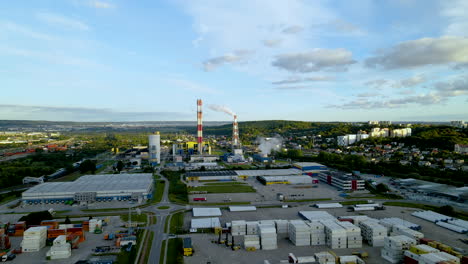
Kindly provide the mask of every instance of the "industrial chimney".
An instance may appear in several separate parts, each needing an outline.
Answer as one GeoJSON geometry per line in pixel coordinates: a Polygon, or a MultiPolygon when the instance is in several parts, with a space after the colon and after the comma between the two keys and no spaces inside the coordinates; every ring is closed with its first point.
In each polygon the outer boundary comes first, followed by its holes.
{"type": "Polygon", "coordinates": [[[203,140],[202,121],[202,101],[203,100],[199,99],[197,101],[197,136],[198,150],[198,154],[201,155],[203,151],[203,140]]]}
{"type": "Polygon", "coordinates": [[[232,141],[232,145],[233,149],[237,149],[239,146],[239,137],[238,128],[237,115],[234,115],[233,130],[232,141]]]}

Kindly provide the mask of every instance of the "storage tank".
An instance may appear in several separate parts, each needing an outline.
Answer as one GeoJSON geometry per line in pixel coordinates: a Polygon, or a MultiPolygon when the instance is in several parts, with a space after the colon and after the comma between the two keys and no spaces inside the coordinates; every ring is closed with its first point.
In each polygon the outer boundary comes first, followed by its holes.
{"type": "Polygon", "coordinates": [[[159,132],[155,132],[155,133],[149,136],[149,146],[148,151],[149,149],[149,155],[150,163],[160,163],[160,136],[159,132]]]}

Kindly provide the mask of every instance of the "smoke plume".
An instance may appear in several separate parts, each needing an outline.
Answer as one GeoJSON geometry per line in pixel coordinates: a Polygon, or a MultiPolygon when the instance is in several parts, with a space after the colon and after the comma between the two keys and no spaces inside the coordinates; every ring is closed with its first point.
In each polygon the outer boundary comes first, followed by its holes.
{"type": "Polygon", "coordinates": [[[272,151],[276,151],[280,150],[283,142],[283,140],[281,137],[277,136],[276,136],[272,138],[270,138],[258,137],[256,141],[259,145],[258,147],[261,152],[261,154],[264,154],[269,155],[272,151]]]}
{"type": "Polygon", "coordinates": [[[227,107],[226,106],[210,104],[209,106],[208,104],[208,108],[210,108],[212,110],[219,112],[223,112],[231,116],[234,116],[235,114],[234,112],[227,107]]]}

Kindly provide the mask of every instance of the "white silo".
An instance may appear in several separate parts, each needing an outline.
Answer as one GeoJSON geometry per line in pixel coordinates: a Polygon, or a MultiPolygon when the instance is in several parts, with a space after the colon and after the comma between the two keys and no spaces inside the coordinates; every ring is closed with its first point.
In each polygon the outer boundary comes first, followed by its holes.
{"type": "Polygon", "coordinates": [[[155,162],[159,164],[160,162],[160,136],[159,132],[155,132],[154,134],[150,135],[149,136],[149,162],[151,163],[155,163],[155,162]]]}

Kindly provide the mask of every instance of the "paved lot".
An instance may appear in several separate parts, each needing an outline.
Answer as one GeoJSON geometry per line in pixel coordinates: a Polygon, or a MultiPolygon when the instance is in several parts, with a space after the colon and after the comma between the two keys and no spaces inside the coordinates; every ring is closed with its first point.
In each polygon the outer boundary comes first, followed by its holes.
{"type": "MultiPolygon", "coordinates": [[[[97,246],[114,246],[115,240],[111,241],[107,241],[103,239],[103,235],[106,232],[113,232],[124,228],[119,227],[123,224],[119,216],[110,216],[110,225],[103,227],[103,234],[96,234],[91,233],[87,232],[85,234],[86,239],[83,243],[79,244],[79,248],[72,250],[72,255],[69,259],[55,260],[46,261],[46,253],[50,248],[50,246],[46,246],[38,252],[33,252],[18,254],[15,260],[9,263],[27,264],[50,263],[58,264],[61,263],[74,263],[80,260],[84,260],[89,258],[93,252],[91,251],[97,246]]],[[[12,244],[12,248],[16,248],[19,247],[23,237],[10,237],[12,244]]],[[[74,221],[79,219],[70,219],[74,221]]],[[[104,219],[104,217],[98,219],[104,219]]],[[[84,220],[81,217],[80,220],[84,220]]]]}
{"type": "MultiPolygon", "coordinates": [[[[194,234],[192,235],[195,252],[194,257],[185,257],[185,263],[191,264],[205,263],[210,260],[212,264],[219,263],[243,263],[262,264],[265,259],[270,260],[271,264],[287,259],[287,254],[291,252],[299,256],[306,256],[313,255],[313,253],[325,250],[331,250],[327,247],[296,247],[284,237],[278,237],[278,243],[279,247],[277,250],[265,251],[248,252],[243,249],[237,251],[233,251],[229,248],[211,243],[211,240],[217,240],[216,236],[212,234],[194,234]]],[[[388,207],[383,211],[367,211],[359,214],[367,215],[375,218],[394,217],[398,217],[422,226],[421,232],[425,234],[425,237],[437,240],[448,245],[462,249],[468,250],[468,246],[459,240],[461,238],[467,238],[466,235],[451,232],[432,223],[415,217],[410,215],[415,209],[396,207],[388,207]]],[[[282,219],[300,219],[298,212],[302,210],[318,211],[318,209],[305,205],[289,208],[260,208],[255,212],[230,212],[227,210],[222,210],[223,215],[220,219],[222,224],[235,220],[246,220],[250,221],[259,220],[282,219]]],[[[339,255],[345,255],[357,251],[365,251],[369,253],[370,257],[366,263],[383,263],[380,254],[380,248],[373,248],[365,245],[363,249],[348,249],[332,250],[339,255]]],[[[353,212],[347,212],[345,206],[344,208],[332,209],[326,210],[331,214],[335,216],[358,215],[353,212]]],[[[189,227],[192,216],[191,212],[187,212],[185,219],[185,228],[189,227]]]]}
{"type": "MultiPolygon", "coordinates": [[[[194,197],[206,197],[209,203],[221,203],[231,199],[232,202],[240,202],[263,203],[273,201],[277,201],[277,194],[281,193],[286,196],[289,200],[300,199],[318,199],[322,198],[341,199],[343,198],[339,196],[340,192],[335,188],[323,183],[318,184],[318,188],[312,188],[313,185],[285,185],[279,184],[266,186],[260,183],[254,178],[250,178],[245,181],[240,181],[246,183],[253,187],[258,192],[254,193],[233,193],[211,194],[197,194],[189,195],[189,198],[192,203],[194,197]]],[[[192,182],[191,185],[202,186],[204,183],[192,182]]],[[[236,188],[235,184],[232,188],[236,188]]]]}

